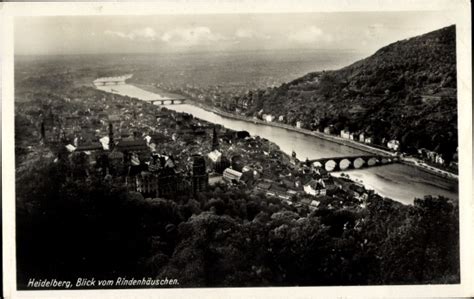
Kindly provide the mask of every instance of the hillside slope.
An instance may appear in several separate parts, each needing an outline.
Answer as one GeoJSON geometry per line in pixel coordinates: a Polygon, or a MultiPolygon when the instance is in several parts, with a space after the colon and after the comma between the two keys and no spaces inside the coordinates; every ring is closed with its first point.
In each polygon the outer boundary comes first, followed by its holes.
{"type": "Polygon", "coordinates": [[[448,163],[457,149],[457,113],[455,25],[419,36],[396,42],[382,48],[371,56],[339,70],[333,71],[314,72],[278,87],[250,92],[242,97],[235,99],[235,106],[242,109],[248,116],[261,116],[268,113],[278,118],[282,115],[286,123],[294,125],[300,120],[304,128],[316,130],[332,125],[337,133],[343,129],[348,129],[352,132],[362,132],[373,137],[375,143],[382,144],[391,139],[400,140],[403,151],[413,152],[420,148],[426,148],[441,153],[448,163]]]}

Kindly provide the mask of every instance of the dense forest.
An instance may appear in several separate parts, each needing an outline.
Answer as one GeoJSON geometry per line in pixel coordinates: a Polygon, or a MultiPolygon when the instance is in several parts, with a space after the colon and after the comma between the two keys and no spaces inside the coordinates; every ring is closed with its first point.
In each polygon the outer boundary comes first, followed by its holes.
{"type": "Polygon", "coordinates": [[[285,110],[285,122],[293,125],[300,120],[305,128],[316,130],[332,125],[337,133],[345,128],[353,132],[364,132],[374,138],[374,142],[380,144],[391,139],[399,140],[403,151],[411,153],[423,147],[441,154],[448,164],[452,159],[457,147],[457,107],[455,25],[416,37],[396,42],[382,48],[371,56],[339,70],[310,73],[302,77],[274,88],[254,91],[235,99],[238,105],[245,103],[247,115],[256,115],[259,111],[279,117],[285,110]]]}
{"type": "Polygon", "coordinates": [[[414,205],[406,206],[391,200],[374,196],[365,209],[344,208],[309,210],[299,210],[284,204],[278,199],[267,198],[262,194],[253,194],[244,187],[218,184],[194,197],[185,196],[174,200],[145,198],[139,193],[126,191],[121,184],[92,177],[86,180],[69,180],[64,174],[69,166],[63,163],[52,163],[38,158],[17,182],[17,225],[18,284],[23,289],[31,277],[74,280],[78,277],[92,277],[106,279],[121,276],[140,278],[144,277],[177,278],[181,287],[253,286],[405,284],[436,283],[459,283],[458,203],[442,198],[429,197],[415,200],[414,205]]]}

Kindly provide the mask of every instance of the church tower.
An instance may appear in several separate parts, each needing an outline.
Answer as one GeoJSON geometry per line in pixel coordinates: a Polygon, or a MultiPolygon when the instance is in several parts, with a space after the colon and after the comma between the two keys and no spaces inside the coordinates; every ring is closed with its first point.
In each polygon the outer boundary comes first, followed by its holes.
{"type": "Polygon", "coordinates": [[[213,130],[212,143],[212,149],[213,151],[218,149],[219,145],[219,143],[217,135],[216,129],[214,126],[213,130]]]}

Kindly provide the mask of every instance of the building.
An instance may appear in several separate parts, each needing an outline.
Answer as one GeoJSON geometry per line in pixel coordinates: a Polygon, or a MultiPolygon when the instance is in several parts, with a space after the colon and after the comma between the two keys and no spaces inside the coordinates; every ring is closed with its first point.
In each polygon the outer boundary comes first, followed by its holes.
{"type": "Polygon", "coordinates": [[[441,156],[443,155],[437,154],[435,156],[434,162],[438,164],[444,164],[445,162],[444,158],[441,156]]]}
{"type": "Polygon", "coordinates": [[[371,137],[366,137],[364,141],[364,143],[369,144],[373,143],[373,138],[371,137]]]}
{"type": "Polygon", "coordinates": [[[225,169],[229,167],[230,167],[231,164],[230,160],[226,157],[222,155],[218,161],[214,164],[214,171],[217,173],[222,174],[225,169]]]}
{"type": "Polygon", "coordinates": [[[327,170],[323,167],[319,166],[320,167],[315,167],[314,169],[314,173],[320,176],[322,177],[320,178],[328,178],[329,176],[329,174],[327,170]]]}
{"type": "Polygon", "coordinates": [[[146,141],[141,139],[136,139],[138,140],[120,140],[116,146],[116,150],[123,152],[144,152],[149,150],[149,148],[146,143],[146,141]]]}
{"type": "Polygon", "coordinates": [[[243,173],[240,172],[230,168],[226,168],[223,173],[223,179],[229,182],[239,182],[243,174],[243,173]]]}
{"type": "Polygon", "coordinates": [[[166,167],[160,171],[160,172],[158,176],[158,196],[163,198],[175,196],[178,192],[178,188],[180,180],[174,168],[166,167]]]}
{"type": "Polygon", "coordinates": [[[94,143],[83,144],[76,147],[75,152],[78,153],[83,153],[86,155],[87,159],[90,164],[95,164],[96,162],[97,156],[101,154],[103,152],[103,148],[102,144],[98,142],[94,142],[94,143]]]}
{"type": "Polygon", "coordinates": [[[303,126],[303,122],[301,121],[297,121],[296,124],[296,128],[302,128],[303,126]]]}
{"type": "Polygon", "coordinates": [[[194,194],[198,192],[203,191],[207,189],[208,183],[208,174],[206,168],[206,163],[204,157],[200,155],[194,155],[193,157],[192,174],[192,184],[193,192],[194,194]]]}
{"type": "Polygon", "coordinates": [[[109,150],[110,148],[110,137],[106,136],[105,136],[101,138],[100,137],[99,141],[101,144],[103,148],[103,150],[109,150]]]}
{"type": "Polygon", "coordinates": [[[290,163],[294,165],[296,165],[298,162],[297,155],[296,157],[296,153],[293,149],[292,154],[290,159],[290,163]]]}
{"type": "Polygon", "coordinates": [[[124,154],[120,152],[116,151],[112,151],[108,156],[109,172],[112,176],[119,176],[123,174],[124,172],[124,154]]]}
{"type": "Polygon", "coordinates": [[[234,155],[233,155],[230,160],[232,169],[237,171],[242,172],[242,170],[245,165],[244,166],[244,161],[242,155],[238,154],[234,155]]]}
{"type": "Polygon", "coordinates": [[[391,140],[387,143],[387,147],[392,150],[397,151],[398,151],[400,146],[400,142],[397,140],[391,140]]]}
{"type": "Polygon", "coordinates": [[[331,192],[337,189],[338,187],[335,183],[332,177],[330,176],[326,176],[328,177],[323,177],[322,180],[323,187],[328,191],[326,192],[331,192]]]}
{"type": "Polygon", "coordinates": [[[110,115],[108,118],[109,123],[119,123],[121,121],[121,117],[118,115],[110,115]]]}
{"type": "Polygon", "coordinates": [[[285,187],[286,189],[296,191],[297,189],[297,187],[296,187],[294,182],[288,179],[284,179],[281,181],[281,185],[285,187]]]}
{"type": "Polygon", "coordinates": [[[235,133],[235,137],[238,139],[243,139],[250,138],[250,133],[247,131],[238,131],[235,133]]]}
{"type": "Polygon", "coordinates": [[[266,191],[266,195],[271,197],[275,197],[284,200],[289,200],[291,197],[291,195],[287,193],[287,191],[284,187],[273,184],[271,184],[270,188],[266,191]]]}
{"type": "Polygon", "coordinates": [[[218,147],[219,149],[219,143],[216,129],[214,126],[213,130],[212,139],[212,149],[213,151],[217,151],[218,147]]]}
{"type": "Polygon", "coordinates": [[[269,182],[261,182],[257,184],[256,189],[258,190],[266,193],[270,188],[272,184],[269,182]]]}
{"type": "Polygon", "coordinates": [[[69,144],[64,147],[66,148],[69,153],[70,151],[70,153],[75,151],[76,147],[72,146],[74,145],[69,144]]]}
{"type": "Polygon", "coordinates": [[[148,171],[155,173],[159,172],[164,166],[164,163],[161,162],[161,160],[158,155],[153,155],[150,160],[148,164],[148,171]]]}
{"type": "Polygon", "coordinates": [[[310,195],[315,196],[321,196],[326,195],[326,190],[324,185],[321,181],[317,181],[317,180],[312,179],[305,184],[304,184],[303,188],[304,192],[310,195]]]}
{"type": "Polygon", "coordinates": [[[340,133],[340,137],[346,139],[350,139],[351,132],[350,134],[349,130],[343,129],[345,130],[341,130],[340,133]]]}
{"type": "Polygon", "coordinates": [[[311,199],[307,198],[303,198],[303,200],[302,198],[300,202],[302,205],[309,206],[311,203],[311,199]]]}
{"type": "Polygon", "coordinates": [[[210,167],[217,173],[222,174],[224,170],[230,166],[231,165],[230,161],[226,157],[222,155],[222,153],[217,150],[214,150],[207,155],[210,161],[210,167]]]}
{"type": "Polygon", "coordinates": [[[79,145],[76,149],[75,151],[78,152],[91,152],[102,151],[103,149],[103,147],[101,143],[97,142],[93,143],[91,143],[79,145]]]}
{"type": "Polygon", "coordinates": [[[208,157],[211,161],[211,162],[216,163],[217,163],[218,159],[219,161],[222,156],[222,153],[220,152],[216,149],[212,151],[207,155],[208,157]]]}
{"type": "Polygon", "coordinates": [[[275,117],[272,115],[265,115],[263,116],[265,121],[270,122],[272,122],[273,121],[275,117]]]}
{"type": "Polygon", "coordinates": [[[146,172],[142,172],[142,173],[138,175],[135,177],[136,183],[136,191],[141,193],[145,196],[157,196],[158,194],[158,177],[150,173],[146,172]]]}
{"type": "Polygon", "coordinates": [[[453,168],[458,169],[459,165],[457,161],[451,161],[449,164],[449,166],[453,168]]]}
{"type": "Polygon", "coordinates": [[[332,134],[334,133],[334,129],[333,126],[327,126],[329,127],[325,127],[323,131],[325,134],[332,134]]]}

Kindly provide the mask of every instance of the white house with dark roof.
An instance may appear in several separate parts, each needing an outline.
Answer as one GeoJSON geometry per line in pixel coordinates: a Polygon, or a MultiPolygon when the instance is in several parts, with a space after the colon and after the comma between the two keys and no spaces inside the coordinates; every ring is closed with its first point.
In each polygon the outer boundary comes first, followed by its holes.
{"type": "Polygon", "coordinates": [[[241,177],[242,177],[243,173],[230,168],[226,168],[223,173],[223,179],[229,182],[238,181],[240,181],[241,177]]]}
{"type": "Polygon", "coordinates": [[[321,196],[326,195],[326,190],[323,183],[317,180],[313,179],[312,179],[305,184],[304,184],[303,188],[304,192],[310,195],[315,196],[321,196]]]}

